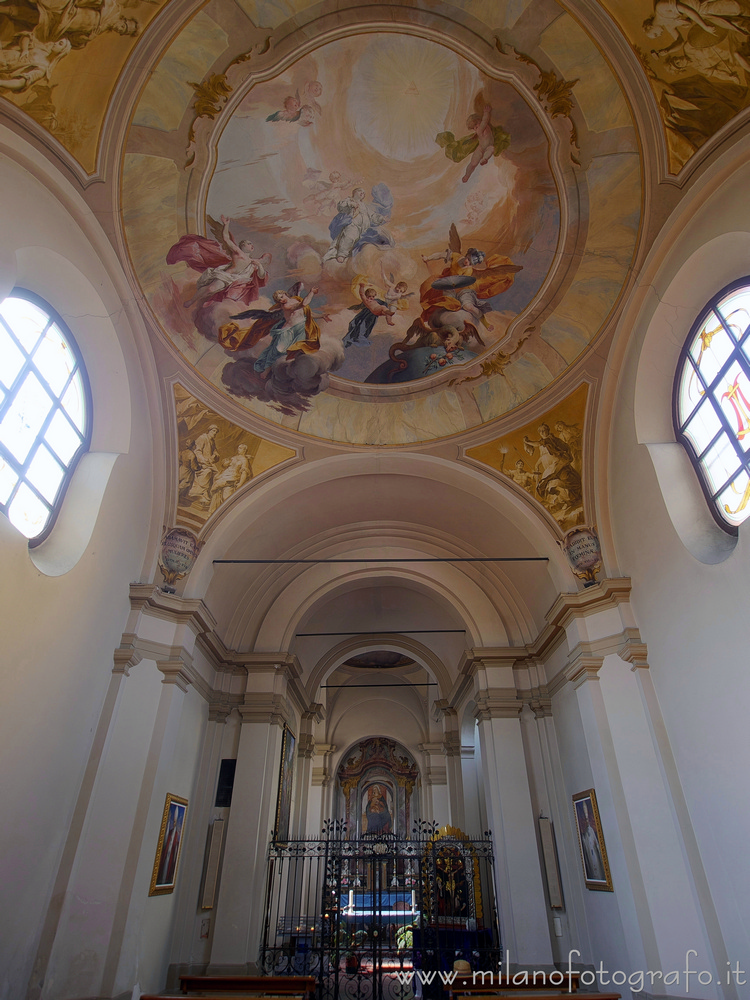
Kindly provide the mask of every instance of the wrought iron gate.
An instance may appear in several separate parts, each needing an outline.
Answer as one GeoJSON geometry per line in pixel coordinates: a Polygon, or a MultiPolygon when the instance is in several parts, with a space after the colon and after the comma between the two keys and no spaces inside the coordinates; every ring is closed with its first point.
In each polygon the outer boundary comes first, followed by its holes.
{"type": "Polygon", "coordinates": [[[496,970],[501,957],[493,893],[493,854],[490,833],[473,841],[457,830],[419,822],[408,840],[385,833],[348,840],[345,824],[329,820],[321,838],[284,842],[272,841],[269,850],[265,922],[259,958],[265,975],[315,975],[319,983],[319,1000],[409,1000],[413,995],[437,996],[443,993],[443,975],[450,972],[456,959],[468,960],[474,970],[496,970]]]}

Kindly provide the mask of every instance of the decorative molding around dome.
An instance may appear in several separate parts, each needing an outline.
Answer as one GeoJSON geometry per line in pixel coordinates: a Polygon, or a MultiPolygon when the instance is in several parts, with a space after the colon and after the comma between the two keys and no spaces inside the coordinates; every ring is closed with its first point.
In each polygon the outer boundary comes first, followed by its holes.
{"type": "Polygon", "coordinates": [[[194,371],[263,420],[324,440],[354,445],[406,445],[458,435],[515,409],[564,374],[605,328],[629,278],[641,222],[641,169],[635,127],[618,81],[591,39],[562,8],[532,0],[516,22],[504,8],[491,28],[481,20],[483,4],[439,4],[428,12],[407,5],[353,9],[274,25],[261,45],[256,27],[248,26],[248,47],[222,27],[223,0],[195,15],[164,53],[136,107],[123,161],[121,218],[134,274],[160,331],[194,371]],[[202,46],[191,43],[200,19],[202,46]]]}

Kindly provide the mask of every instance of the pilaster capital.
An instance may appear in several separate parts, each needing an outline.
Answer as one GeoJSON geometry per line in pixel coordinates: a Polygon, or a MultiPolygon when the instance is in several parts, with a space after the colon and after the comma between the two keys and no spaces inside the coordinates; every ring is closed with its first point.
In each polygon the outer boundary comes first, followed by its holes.
{"type": "Polygon", "coordinates": [[[523,706],[523,701],[518,698],[515,688],[495,688],[480,692],[475,695],[476,710],[474,714],[476,719],[480,724],[493,719],[518,719],[523,706]]]}
{"type": "Polygon", "coordinates": [[[587,681],[599,681],[598,675],[605,657],[593,654],[579,644],[571,653],[571,659],[563,672],[565,677],[576,689],[587,681]]]}
{"type": "Polygon", "coordinates": [[[312,723],[318,723],[322,722],[326,715],[326,710],[324,705],[319,703],[312,703],[308,706],[307,710],[302,713],[302,719],[307,722],[312,723]]]}
{"type": "Polygon", "coordinates": [[[649,669],[647,645],[640,641],[640,635],[636,637],[626,636],[621,648],[618,650],[618,654],[623,661],[631,664],[631,670],[649,669]]]}
{"type": "Polygon", "coordinates": [[[434,786],[447,785],[447,767],[427,767],[425,775],[425,780],[427,785],[434,786]]]}
{"type": "Polygon", "coordinates": [[[312,759],[316,753],[316,746],[315,741],[311,734],[307,733],[301,733],[298,740],[297,747],[297,756],[303,759],[312,759]]]}
{"type": "Polygon", "coordinates": [[[499,667],[512,668],[520,661],[526,660],[527,652],[525,648],[514,649],[509,647],[484,647],[465,650],[459,663],[459,672],[468,677],[474,677],[482,668],[499,667]]]}
{"type": "Polygon", "coordinates": [[[192,683],[193,679],[192,660],[187,652],[183,651],[181,656],[158,661],[156,664],[159,671],[164,674],[162,684],[175,684],[184,694],[192,683]]]}
{"type": "Polygon", "coordinates": [[[445,757],[461,757],[462,750],[460,733],[454,731],[445,734],[443,746],[445,757]]]}
{"type": "Polygon", "coordinates": [[[280,695],[267,693],[246,694],[244,702],[237,707],[243,724],[249,723],[283,726],[290,721],[287,700],[280,695]]]}
{"type": "Polygon", "coordinates": [[[225,724],[232,711],[238,706],[237,700],[229,701],[222,699],[209,702],[208,718],[210,722],[225,724]]]}
{"type": "Polygon", "coordinates": [[[114,664],[112,672],[116,674],[121,674],[129,677],[130,669],[141,661],[142,657],[141,653],[134,645],[135,636],[123,634],[120,646],[114,651],[113,658],[114,664]]]}
{"type": "Polygon", "coordinates": [[[536,719],[542,719],[552,716],[552,699],[546,685],[540,685],[540,686],[525,690],[519,690],[518,693],[524,704],[530,708],[536,719]]]}

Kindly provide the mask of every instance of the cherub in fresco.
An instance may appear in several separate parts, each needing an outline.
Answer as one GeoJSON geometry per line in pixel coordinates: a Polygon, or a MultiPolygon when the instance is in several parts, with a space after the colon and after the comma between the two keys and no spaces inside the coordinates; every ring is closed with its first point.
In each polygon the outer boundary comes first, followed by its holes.
{"type": "Polygon", "coordinates": [[[342,341],[345,348],[359,342],[361,338],[369,344],[369,338],[379,317],[385,316],[388,326],[394,326],[393,316],[396,310],[395,305],[390,305],[384,298],[379,297],[376,289],[364,281],[359,281],[358,288],[361,304],[349,307],[357,312],[349,323],[347,332],[342,341]]]}
{"type": "Polygon", "coordinates": [[[284,99],[282,109],[272,113],[266,117],[266,122],[297,122],[300,118],[302,104],[298,89],[294,96],[290,95],[284,99]]]}
{"type": "Polygon", "coordinates": [[[472,157],[461,180],[466,184],[478,166],[486,164],[510,145],[510,135],[500,127],[491,123],[492,107],[484,102],[481,112],[476,111],[467,117],[466,126],[470,134],[457,140],[452,132],[447,131],[438,134],[435,141],[443,148],[447,157],[455,162],[460,162],[467,157],[472,157]]]}
{"type": "Polygon", "coordinates": [[[204,307],[213,302],[220,302],[227,298],[238,302],[250,303],[258,298],[260,289],[268,282],[268,268],[272,259],[270,253],[264,253],[258,258],[252,257],[253,245],[249,240],[235,241],[230,229],[230,219],[221,215],[221,229],[209,217],[209,224],[220,239],[212,239],[193,234],[187,234],[171,247],[166,258],[167,264],[174,264],[184,260],[192,270],[200,271],[194,295],[183,303],[188,308],[198,302],[204,307]]]}
{"type": "Polygon", "coordinates": [[[341,171],[335,170],[331,171],[327,181],[319,177],[320,171],[310,168],[303,179],[303,184],[310,187],[311,193],[304,198],[304,203],[314,208],[316,215],[335,210],[337,204],[347,190],[351,190],[357,185],[358,181],[342,177],[341,171]]]}
{"type": "Polygon", "coordinates": [[[306,83],[303,90],[303,96],[304,104],[312,108],[313,112],[318,116],[322,115],[322,110],[316,99],[323,94],[323,88],[321,83],[315,79],[306,83]]]}
{"type": "Polygon", "coordinates": [[[401,280],[396,281],[393,273],[386,274],[386,273],[381,261],[381,273],[383,281],[385,287],[384,296],[386,303],[392,310],[392,315],[398,310],[406,310],[409,305],[408,298],[412,297],[414,293],[408,291],[408,286],[406,282],[401,280]]]}
{"type": "Polygon", "coordinates": [[[526,469],[524,460],[519,458],[516,462],[513,469],[505,469],[504,465],[507,449],[501,448],[500,472],[512,479],[519,486],[530,493],[534,494],[536,489],[536,483],[538,474],[526,469]]]}

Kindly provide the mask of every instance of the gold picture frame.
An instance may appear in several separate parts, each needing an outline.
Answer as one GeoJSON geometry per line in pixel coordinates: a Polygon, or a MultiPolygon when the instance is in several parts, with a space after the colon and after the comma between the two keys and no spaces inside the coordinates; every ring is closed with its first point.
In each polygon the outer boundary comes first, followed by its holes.
{"type": "Polygon", "coordinates": [[[274,838],[278,843],[286,843],[289,838],[293,783],[294,779],[296,738],[285,723],[283,731],[282,749],[278,784],[274,838]]]}
{"type": "Polygon", "coordinates": [[[149,896],[173,893],[175,887],[177,870],[183,842],[188,801],[169,792],[166,797],[149,892],[149,896]]]}
{"type": "Polygon", "coordinates": [[[595,790],[592,788],[572,795],[578,840],[586,887],[591,890],[614,892],[596,797],[595,790]]]}

